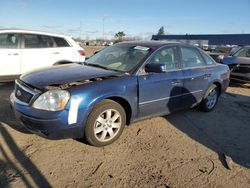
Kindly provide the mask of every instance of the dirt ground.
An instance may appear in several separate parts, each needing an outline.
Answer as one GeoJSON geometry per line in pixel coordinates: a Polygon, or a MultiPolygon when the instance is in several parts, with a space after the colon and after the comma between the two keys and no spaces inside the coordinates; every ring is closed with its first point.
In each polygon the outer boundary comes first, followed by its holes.
{"type": "Polygon", "coordinates": [[[29,133],[22,128],[14,118],[9,106],[9,96],[13,88],[13,83],[0,84],[0,187],[117,187],[230,187],[250,187],[250,85],[233,85],[228,88],[226,93],[221,96],[217,106],[212,112],[206,113],[193,109],[183,111],[163,117],[158,117],[138,122],[126,127],[122,135],[114,144],[100,148],[93,147],[76,140],[71,139],[51,141],[29,133]]]}

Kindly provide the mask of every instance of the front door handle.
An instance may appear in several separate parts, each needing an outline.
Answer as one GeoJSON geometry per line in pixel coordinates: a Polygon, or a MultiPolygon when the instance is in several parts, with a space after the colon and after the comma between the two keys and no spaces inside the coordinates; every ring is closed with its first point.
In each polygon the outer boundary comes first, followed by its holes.
{"type": "Polygon", "coordinates": [[[59,54],[59,52],[54,52],[51,54],[59,54]]]}
{"type": "Polygon", "coordinates": [[[14,55],[15,56],[20,54],[17,53],[10,53],[8,54],[9,56],[14,55]]]}

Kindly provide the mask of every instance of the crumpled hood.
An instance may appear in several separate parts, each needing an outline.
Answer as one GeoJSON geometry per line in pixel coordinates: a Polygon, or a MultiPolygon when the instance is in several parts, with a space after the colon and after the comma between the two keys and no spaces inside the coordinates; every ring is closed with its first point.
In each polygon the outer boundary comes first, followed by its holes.
{"type": "Polygon", "coordinates": [[[244,57],[237,57],[231,56],[227,56],[223,58],[223,64],[228,64],[226,65],[235,64],[249,64],[250,66],[250,58],[244,57]]]}
{"type": "Polygon", "coordinates": [[[116,76],[123,74],[118,72],[117,72],[89,66],[87,66],[80,64],[73,63],[71,64],[53,66],[35,70],[21,75],[20,79],[26,83],[39,89],[42,89],[50,85],[61,85],[74,82],[87,80],[90,79],[103,77],[116,76]]]}

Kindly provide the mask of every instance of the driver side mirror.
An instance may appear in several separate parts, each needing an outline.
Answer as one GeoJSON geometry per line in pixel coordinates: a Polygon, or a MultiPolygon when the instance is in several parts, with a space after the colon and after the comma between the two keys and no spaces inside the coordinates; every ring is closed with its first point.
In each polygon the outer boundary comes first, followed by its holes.
{"type": "Polygon", "coordinates": [[[151,63],[149,65],[148,63],[145,67],[145,71],[149,73],[165,73],[167,71],[166,66],[165,64],[151,63]]]}

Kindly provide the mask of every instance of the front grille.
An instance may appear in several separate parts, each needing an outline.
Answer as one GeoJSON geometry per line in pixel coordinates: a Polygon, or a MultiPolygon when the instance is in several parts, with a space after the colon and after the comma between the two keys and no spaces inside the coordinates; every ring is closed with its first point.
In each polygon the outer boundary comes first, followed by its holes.
{"type": "Polygon", "coordinates": [[[15,96],[18,100],[22,102],[22,103],[29,104],[34,95],[34,93],[33,95],[31,89],[22,84],[17,81],[16,80],[15,91],[15,96]]]}

